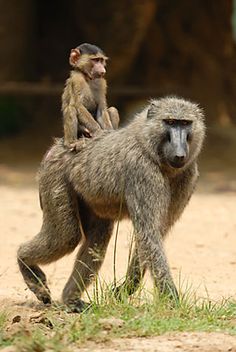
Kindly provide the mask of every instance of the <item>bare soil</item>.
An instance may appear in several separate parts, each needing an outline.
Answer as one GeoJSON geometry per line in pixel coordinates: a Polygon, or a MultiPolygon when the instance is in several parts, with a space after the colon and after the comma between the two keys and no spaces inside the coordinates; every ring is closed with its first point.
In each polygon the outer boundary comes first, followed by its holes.
{"type": "Polygon", "coordinates": [[[235,337],[218,333],[179,333],[177,334],[168,334],[151,338],[116,339],[99,347],[91,343],[87,348],[83,348],[78,351],[83,352],[94,351],[98,352],[103,351],[109,352],[118,351],[127,352],[131,351],[146,352],[152,351],[159,352],[208,352],[236,352],[236,341],[235,337]]]}

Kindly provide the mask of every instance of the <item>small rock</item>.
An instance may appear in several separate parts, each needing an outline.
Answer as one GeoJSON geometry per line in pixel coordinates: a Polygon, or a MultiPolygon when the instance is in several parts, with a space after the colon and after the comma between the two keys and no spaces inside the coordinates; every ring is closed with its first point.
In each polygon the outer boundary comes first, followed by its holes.
{"type": "Polygon", "coordinates": [[[119,328],[123,326],[125,322],[121,319],[116,318],[112,317],[110,318],[106,318],[102,319],[102,318],[98,320],[99,324],[106,330],[110,330],[115,327],[115,328],[119,328]]]}
{"type": "Polygon", "coordinates": [[[7,326],[4,333],[4,337],[7,339],[10,339],[16,335],[20,333],[20,335],[23,331],[25,333],[27,329],[19,323],[15,322],[17,323],[12,324],[7,326]]]}
{"type": "Polygon", "coordinates": [[[35,313],[30,315],[29,320],[30,323],[38,323],[40,319],[41,320],[43,316],[43,313],[41,312],[39,313],[35,313]]]}
{"type": "Polygon", "coordinates": [[[21,316],[19,315],[15,315],[17,316],[14,316],[12,320],[12,324],[17,323],[19,323],[21,320],[21,316]]]}
{"type": "Polygon", "coordinates": [[[41,313],[40,314],[34,315],[31,316],[29,320],[30,323],[37,324],[42,324],[51,329],[53,329],[53,325],[51,321],[41,313]]]}

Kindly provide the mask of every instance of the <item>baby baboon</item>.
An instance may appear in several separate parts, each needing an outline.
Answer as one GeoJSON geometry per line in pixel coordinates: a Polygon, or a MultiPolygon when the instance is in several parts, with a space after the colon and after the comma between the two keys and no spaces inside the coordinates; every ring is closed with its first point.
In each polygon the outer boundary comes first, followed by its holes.
{"type": "Polygon", "coordinates": [[[103,131],[93,139],[89,139],[85,145],[81,142],[81,148],[78,153],[70,153],[63,145],[62,141],[58,140],[45,156],[40,167],[39,184],[43,207],[43,224],[40,232],[31,240],[20,246],[18,253],[18,263],[23,276],[28,286],[40,300],[46,303],[51,301],[45,275],[37,265],[50,263],[71,252],[81,243],[72,273],[63,291],[63,301],[76,311],[80,311],[84,306],[81,295],[99,269],[104,258],[115,220],[126,217],[132,220],[135,232],[135,249],[126,281],[128,293],[133,293],[147,267],[150,271],[155,284],[161,292],[177,296],[177,292],[172,278],[163,246],[163,241],[168,231],[182,213],[194,189],[198,177],[197,158],[203,143],[205,132],[203,113],[197,105],[183,99],[172,97],[167,97],[159,100],[154,100],[127,126],[118,130],[109,130],[103,131]]]}
{"type": "Polygon", "coordinates": [[[64,126],[64,145],[72,149],[76,149],[76,142],[77,138],[83,135],[86,137],[92,137],[95,133],[101,129],[107,129],[118,128],[119,120],[118,110],[113,107],[107,108],[106,95],[107,85],[104,76],[106,72],[105,68],[106,64],[107,58],[101,49],[94,45],[85,43],[71,50],[69,61],[73,69],[70,74],[70,76],[67,80],[62,97],[62,106],[64,126]]]}

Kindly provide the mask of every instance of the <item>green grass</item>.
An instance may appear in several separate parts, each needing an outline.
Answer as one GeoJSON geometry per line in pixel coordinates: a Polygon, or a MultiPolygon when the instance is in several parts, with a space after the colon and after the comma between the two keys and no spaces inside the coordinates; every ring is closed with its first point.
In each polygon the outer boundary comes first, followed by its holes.
{"type": "Polygon", "coordinates": [[[98,342],[110,339],[114,337],[141,337],[159,335],[169,332],[194,331],[205,331],[209,332],[216,331],[226,332],[232,334],[236,334],[236,327],[235,323],[236,311],[236,303],[230,300],[226,300],[219,302],[213,302],[208,299],[197,300],[192,292],[188,292],[181,296],[180,302],[176,303],[171,302],[164,298],[159,298],[156,293],[152,295],[144,290],[141,290],[130,298],[124,296],[121,301],[117,301],[112,293],[111,288],[107,286],[102,286],[99,293],[95,290],[91,308],[81,314],[69,314],[64,307],[56,307],[45,310],[43,314],[43,322],[35,324],[21,324],[20,330],[15,334],[9,337],[5,329],[9,323],[6,312],[0,313],[0,348],[9,345],[13,345],[17,346],[17,351],[22,352],[42,352],[48,349],[60,352],[67,351],[68,346],[74,345],[79,346],[90,340],[98,342]]]}

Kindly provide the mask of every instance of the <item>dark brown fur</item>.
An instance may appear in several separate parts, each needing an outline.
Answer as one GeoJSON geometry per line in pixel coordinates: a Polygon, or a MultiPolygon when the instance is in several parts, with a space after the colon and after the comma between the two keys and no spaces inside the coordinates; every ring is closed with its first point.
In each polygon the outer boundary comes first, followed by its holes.
{"type": "Polygon", "coordinates": [[[113,131],[103,131],[97,137],[81,142],[79,153],[70,153],[63,145],[61,140],[57,141],[42,161],[39,174],[39,185],[43,207],[43,223],[40,233],[31,240],[20,246],[18,253],[19,267],[28,286],[42,302],[51,302],[45,276],[37,264],[46,264],[56,260],[75,249],[78,244],[82,243],[77,255],[73,271],[63,291],[63,301],[79,312],[84,306],[81,295],[99,269],[103,261],[115,221],[119,218],[131,218],[135,232],[135,249],[127,275],[126,285],[128,293],[134,292],[146,269],[150,270],[155,284],[163,293],[167,292],[177,297],[177,292],[172,278],[163,246],[163,241],[170,228],[181,215],[193,192],[198,177],[197,160],[205,134],[203,115],[197,105],[181,99],[169,97],[153,101],[126,127],[113,131]],[[165,121],[170,119],[191,121],[191,138],[188,143],[188,155],[183,166],[179,168],[170,167],[167,161],[170,155],[163,155],[164,146],[167,142],[165,121]]]}

